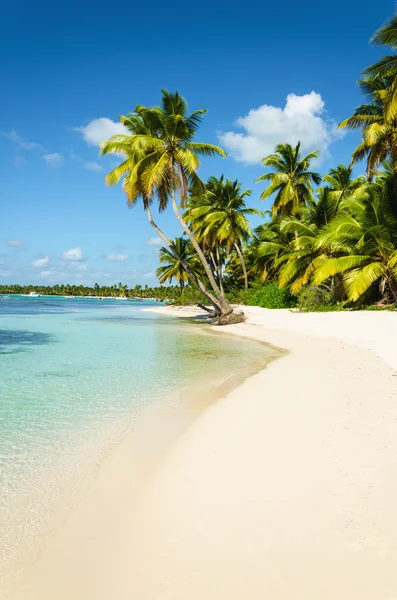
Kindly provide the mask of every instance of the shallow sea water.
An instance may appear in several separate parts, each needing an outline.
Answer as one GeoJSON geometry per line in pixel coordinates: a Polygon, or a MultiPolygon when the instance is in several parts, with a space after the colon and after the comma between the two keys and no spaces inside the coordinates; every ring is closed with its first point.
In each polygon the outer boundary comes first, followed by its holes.
{"type": "Polygon", "coordinates": [[[225,379],[232,373],[253,371],[265,364],[271,355],[271,350],[260,344],[222,335],[212,335],[202,330],[204,326],[141,311],[156,303],[82,298],[28,297],[0,297],[0,580],[8,575],[12,565],[18,560],[31,560],[31,553],[40,536],[49,534],[53,525],[51,519],[61,503],[67,501],[81,481],[95,469],[114,444],[130,429],[139,411],[149,403],[174,395],[177,400],[180,389],[214,379],[225,379]]]}

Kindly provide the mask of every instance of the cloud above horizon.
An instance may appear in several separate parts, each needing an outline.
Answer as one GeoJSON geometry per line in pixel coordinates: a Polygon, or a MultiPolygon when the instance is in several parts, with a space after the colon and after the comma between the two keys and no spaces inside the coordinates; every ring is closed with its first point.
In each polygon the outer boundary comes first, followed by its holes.
{"type": "Polygon", "coordinates": [[[8,240],[7,245],[13,247],[17,248],[21,248],[25,245],[24,244],[21,240],[15,239],[11,240],[8,240]]]}
{"type": "Polygon", "coordinates": [[[112,253],[107,255],[106,256],[106,260],[110,262],[117,263],[122,263],[127,261],[128,260],[128,256],[127,254],[117,253],[112,253]]]}
{"type": "Polygon", "coordinates": [[[83,139],[90,145],[97,146],[102,142],[107,140],[114,135],[126,133],[129,131],[121,123],[113,121],[108,118],[99,118],[91,121],[85,126],[81,126],[73,129],[82,134],[83,139]]]}
{"type": "Polygon", "coordinates": [[[34,268],[40,268],[48,264],[50,259],[49,256],[45,256],[43,257],[38,259],[32,262],[31,265],[34,268]]]}
{"type": "Polygon", "coordinates": [[[245,131],[241,132],[230,131],[219,133],[218,138],[220,142],[235,160],[247,164],[258,164],[262,158],[272,153],[276,145],[280,143],[288,143],[295,145],[300,141],[304,152],[319,150],[321,159],[327,158],[329,154],[329,148],[333,141],[342,138],[344,133],[336,129],[336,123],[328,118],[325,111],[325,103],[320,94],[313,92],[300,96],[292,93],[287,96],[284,108],[265,104],[256,108],[251,109],[247,115],[237,119],[236,125],[245,131]]]}
{"type": "Polygon", "coordinates": [[[59,275],[59,273],[57,271],[53,270],[44,270],[39,273],[38,277],[47,279],[52,278],[54,279],[58,277],[59,275]]]}
{"type": "Polygon", "coordinates": [[[99,163],[95,162],[88,162],[84,164],[84,168],[91,171],[98,172],[103,171],[103,169],[101,165],[99,163]]]}
{"type": "Polygon", "coordinates": [[[145,240],[145,245],[149,246],[150,247],[156,247],[161,246],[163,242],[162,242],[161,238],[157,237],[153,237],[146,241],[145,240]]]}
{"type": "Polygon", "coordinates": [[[29,142],[19,135],[15,129],[13,129],[9,132],[1,132],[0,135],[17,144],[16,150],[25,150],[29,151],[39,149],[37,150],[45,151],[42,145],[36,142],[29,142]]]}
{"type": "Polygon", "coordinates": [[[62,155],[56,152],[55,153],[51,153],[45,154],[41,157],[48,165],[53,167],[57,167],[61,165],[63,161],[63,159],[62,155]]]}
{"type": "Polygon", "coordinates": [[[79,247],[69,249],[62,254],[62,259],[66,261],[75,262],[81,262],[85,260],[85,258],[82,249],[79,247]]]}
{"type": "Polygon", "coordinates": [[[16,167],[23,167],[27,165],[28,163],[28,162],[24,156],[18,155],[14,155],[11,160],[12,164],[16,167]]]}

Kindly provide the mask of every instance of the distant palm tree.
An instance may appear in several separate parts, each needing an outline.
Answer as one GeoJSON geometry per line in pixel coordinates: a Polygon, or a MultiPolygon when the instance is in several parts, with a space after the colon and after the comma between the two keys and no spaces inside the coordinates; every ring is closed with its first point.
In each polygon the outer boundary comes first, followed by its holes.
{"type": "MultiPolygon", "coordinates": [[[[161,284],[168,282],[172,282],[174,278],[179,285],[181,293],[183,295],[185,284],[189,281],[189,277],[181,262],[168,248],[162,247],[159,251],[159,259],[161,266],[156,270],[156,274],[161,284]]],[[[187,263],[194,269],[192,262],[196,256],[188,239],[178,237],[173,240],[173,245],[176,249],[178,253],[183,259],[187,263]]]]}
{"type": "Polygon", "coordinates": [[[318,152],[314,151],[303,157],[300,152],[301,144],[300,141],[295,148],[288,144],[280,144],[276,146],[275,153],[262,159],[262,163],[264,167],[271,167],[276,170],[270,173],[267,173],[257,178],[255,182],[266,181],[270,181],[269,185],[263,192],[260,200],[264,200],[275,194],[272,210],[272,216],[279,215],[284,217],[296,214],[300,207],[304,206],[312,201],[312,182],[318,185],[321,181],[321,176],[317,173],[309,170],[310,166],[312,160],[318,158],[318,152]]]}
{"type": "Polygon", "coordinates": [[[196,172],[200,164],[199,156],[226,155],[222,149],[214,145],[194,142],[194,137],[206,111],[200,110],[188,115],[186,102],[177,92],[171,93],[163,89],[161,107],[148,108],[143,106],[136,106],[134,112],[127,117],[121,117],[121,121],[129,131],[131,135],[116,135],[102,145],[102,153],[120,153],[124,155],[124,161],[110,173],[106,179],[109,186],[115,184],[124,176],[123,187],[131,206],[137,202],[138,198],[142,198],[149,221],[158,234],[187,271],[192,280],[205,295],[214,307],[217,314],[228,315],[234,311],[221,292],[202,250],[180,213],[175,197],[175,192],[179,193],[181,206],[185,205],[189,186],[204,187],[196,172]],[[154,221],[150,209],[154,196],[157,198],[160,211],[166,209],[170,197],[173,209],[178,220],[198,255],[214,293],[212,294],[177,253],[176,249],[170,240],[154,221]]]}
{"type": "Polygon", "coordinates": [[[261,211],[253,208],[246,208],[245,199],[250,196],[251,190],[241,191],[241,185],[237,180],[233,181],[222,178],[210,177],[206,185],[206,192],[199,198],[199,202],[195,201],[188,213],[188,218],[193,221],[193,227],[199,231],[199,236],[204,240],[209,239],[217,247],[222,247],[228,252],[235,248],[241,264],[246,290],[248,287],[248,281],[247,270],[241,248],[243,242],[247,242],[252,237],[252,233],[247,216],[252,215],[262,216],[261,211]]]}

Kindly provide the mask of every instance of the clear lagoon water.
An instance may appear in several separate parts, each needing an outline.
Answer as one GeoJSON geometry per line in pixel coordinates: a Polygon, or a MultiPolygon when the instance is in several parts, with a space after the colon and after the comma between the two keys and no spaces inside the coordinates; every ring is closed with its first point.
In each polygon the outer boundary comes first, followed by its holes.
{"type": "Polygon", "coordinates": [[[149,403],[173,395],[177,398],[180,389],[212,378],[225,378],[231,373],[263,365],[271,353],[265,346],[203,331],[203,327],[140,310],[156,303],[150,301],[132,302],[112,299],[39,297],[3,296],[0,300],[0,577],[6,575],[16,557],[29,552],[40,536],[51,531],[45,527],[61,503],[69,498],[82,480],[95,469],[109,450],[132,426],[138,412],[149,403]]]}

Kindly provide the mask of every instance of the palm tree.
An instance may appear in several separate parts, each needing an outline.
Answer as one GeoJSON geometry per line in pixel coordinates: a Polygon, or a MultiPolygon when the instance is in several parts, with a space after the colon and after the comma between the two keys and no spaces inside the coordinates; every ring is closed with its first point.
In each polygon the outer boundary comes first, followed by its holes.
{"type": "Polygon", "coordinates": [[[251,190],[242,191],[238,180],[232,181],[223,176],[219,179],[215,177],[210,177],[206,185],[206,193],[202,195],[201,201],[197,207],[191,209],[188,213],[188,218],[193,219],[201,232],[201,237],[212,239],[217,247],[222,247],[229,253],[234,248],[239,258],[243,273],[246,289],[248,289],[248,277],[245,263],[241,248],[243,242],[247,242],[253,235],[248,220],[247,215],[262,215],[261,211],[253,208],[246,208],[245,198],[250,196],[251,190]]]}
{"type": "Polygon", "coordinates": [[[272,210],[272,216],[279,215],[283,217],[296,214],[300,207],[309,204],[312,200],[312,182],[318,185],[321,181],[321,176],[317,173],[309,170],[311,161],[318,158],[318,152],[314,151],[302,158],[300,150],[301,146],[300,141],[295,148],[288,144],[280,144],[276,146],[275,153],[262,159],[262,163],[264,167],[273,167],[275,171],[260,176],[254,181],[270,181],[269,185],[263,192],[260,200],[264,200],[275,194],[272,210]]]}
{"type": "Polygon", "coordinates": [[[181,215],[175,197],[175,191],[179,194],[181,206],[185,206],[189,186],[204,187],[197,173],[200,163],[199,156],[226,155],[222,149],[213,145],[192,141],[207,110],[197,110],[188,116],[186,102],[177,92],[171,93],[163,89],[161,107],[148,108],[138,105],[128,117],[120,117],[121,121],[129,131],[130,135],[116,135],[102,145],[102,153],[120,153],[124,155],[124,161],[110,173],[106,179],[109,186],[115,184],[124,176],[123,187],[127,195],[128,203],[132,207],[141,197],[150,223],[158,234],[187,271],[191,279],[205,295],[214,307],[216,314],[226,316],[234,311],[221,292],[203,252],[194,236],[181,215]],[[178,254],[171,241],[154,221],[151,212],[151,205],[156,195],[160,211],[166,209],[170,198],[175,215],[192,244],[199,257],[214,293],[212,294],[178,254]]]}
{"type": "MultiPolygon", "coordinates": [[[[181,293],[183,295],[185,284],[189,281],[189,277],[181,262],[168,248],[162,247],[159,251],[159,259],[161,266],[156,270],[156,274],[161,284],[168,282],[172,282],[174,278],[179,285],[181,293]]],[[[186,263],[188,263],[194,271],[193,265],[191,263],[195,256],[194,252],[189,241],[182,237],[176,237],[172,242],[178,253],[186,263]]]]}
{"type": "Polygon", "coordinates": [[[329,245],[334,253],[334,257],[330,257],[314,271],[313,282],[318,284],[337,274],[342,274],[348,300],[355,302],[377,289],[384,302],[392,301],[397,303],[397,220],[390,208],[390,200],[387,196],[389,191],[385,183],[385,173],[378,173],[374,183],[368,182],[366,196],[352,202],[349,212],[343,212],[332,220],[319,237],[318,241],[320,245],[329,245]]]}
{"type": "Polygon", "coordinates": [[[330,169],[329,173],[323,176],[323,181],[328,184],[327,187],[329,189],[331,197],[337,199],[337,203],[339,203],[348,196],[354,195],[354,192],[361,186],[365,185],[367,181],[365,177],[359,177],[353,180],[352,173],[352,166],[348,167],[342,164],[340,164],[334,168],[330,169]]]}
{"type": "Polygon", "coordinates": [[[257,227],[254,232],[253,242],[248,252],[253,266],[253,271],[263,280],[271,280],[278,279],[281,266],[284,260],[284,256],[292,249],[290,246],[292,241],[291,236],[286,234],[281,227],[283,221],[280,217],[276,217],[257,227]]]}
{"type": "MultiPolygon", "coordinates": [[[[389,121],[396,119],[397,115],[397,54],[384,56],[374,64],[364,70],[364,76],[371,79],[382,80],[386,82],[385,88],[382,93],[382,97],[384,105],[384,116],[389,121]]],[[[394,15],[386,25],[377,30],[370,40],[374,44],[384,46],[390,46],[393,50],[397,50],[397,15],[394,15]]]]}
{"type": "Polygon", "coordinates": [[[367,158],[367,176],[372,179],[380,164],[386,160],[390,161],[393,171],[397,174],[397,123],[396,119],[389,120],[385,115],[385,98],[384,93],[388,85],[386,80],[378,78],[364,78],[359,83],[360,88],[369,98],[369,103],[357,107],[353,115],[339,124],[339,128],[362,129],[362,142],[354,151],[352,157],[352,164],[359,160],[367,158]]]}

